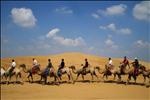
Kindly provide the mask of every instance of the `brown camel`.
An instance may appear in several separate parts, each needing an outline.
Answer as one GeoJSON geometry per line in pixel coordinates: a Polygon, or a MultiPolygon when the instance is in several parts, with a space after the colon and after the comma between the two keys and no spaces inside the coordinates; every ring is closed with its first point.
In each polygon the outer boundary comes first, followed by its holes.
{"type": "Polygon", "coordinates": [[[142,68],[142,73],[144,80],[144,84],[146,82],[146,78],[148,78],[149,79],[149,83],[150,83],[150,69],[147,70],[145,66],[141,65],[140,68],[141,70],[142,68]]]}
{"type": "Polygon", "coordinates": [[[133,66],[128,69],[126,69],[126,66],[119,66],[120,69],[114,73],[114,75],[117,75],[119,79],[120,82],[121,80],[121,76],[124,75],[128,75],[128,78],[126,84],[128,84],[132,77],[134,80],[136,84],[136,81],[137,77],[141,74],[143,74],[144,79],[145,77],[149,77],[148,72],[144,71],[143,67],[141,66],[143,65],[140,65],[138,73],[135,75],[134,69],[133,65],[134,67],[133,63],[132,65],[133,66]],[[121,69],[122,67],[123,69],[122,71],[121,69]]]}
{"type": "Polygon", "coordinates": [[[43,78],[44,80],[44,84],[48,83],[47,82],[47,77],[49,76],[50,77],[54,77],[55,84],[58,79],[58,84],[59,82],[59,77],[57,75],[55,70],[53,69],[55,68],[52,68],[47,70],[49,70],[48,74],[45,70],[41,71],[39,72],[41,73],[37,74],[41,76],[40,82],[41,82],[43,78]]]}
{"type": "Polygon", "coordinates": [[[32,68],[28,69],[27,69],[25,64],[21,64],[20,67],[22,67],[24,72],[27,73],[28,73],[27,79],[28,77],[29,82],[32,82],[33,84],[33,75],[38,74],[39,74],[40,70],[39,66],[33,74],[32,68]],[[31,78],[32,81],[30,81],[30,76],[31,78]]]}
{"type": "Polygon", "coordinates": [[[100,73],[103,74],[103,81],[106,76],[106,81],[108,78],[108,76],[114,75],[114,79],[115,81],[116,73],[118,70],[119,69],[114,66],[113,65],[113,69],[110,70],[110,68],[109,70],[107,65],[105,65],[105,69],[100,73]]]}
{"type": "Polygon", "coordinates": [[[84,75],[88,74],[89,72],[91,75],[93,81],[93,76],[94,76],[99,80],[97,75],[96,72],[97,69],[99,73],[100,71],[100,67],[99,66],[93,67],[89,66],[88,69],[87,67],[85,72],[83,69],[84,68],[76,69],[76,67],[74,65],[69,67],[70,68],[71,68],[74,74],[78,74],[77,75],[75,82],[77,80],[80,75],[82,75],[82,79],[84,80],[84,75]]]}

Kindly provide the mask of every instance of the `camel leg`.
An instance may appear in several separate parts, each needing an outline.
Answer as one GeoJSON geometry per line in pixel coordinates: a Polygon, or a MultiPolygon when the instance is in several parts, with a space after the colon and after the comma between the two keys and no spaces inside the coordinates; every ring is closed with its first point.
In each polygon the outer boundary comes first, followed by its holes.
{"type": "Polygon", "coordinates": [[[19,73],[19,77],[21,81],[22,85],[23,83],[23,79],[21,73],[19,73]]]}
{"type": "Polygon", "coordinates": [[[75,80],[76,82],[80,74],[77,74],[76,80],[75,80]]]}
{"type": "Polygon", "coordinates": [[[104,78],[106,74],[104,72],[102,79],[105,80],[104,78]]]}
{"type": "Polygon", "coordinates": [[[127,80],[126,85],[130,83],[129,82],[131,79],[131,75],[128,75],[128,79],[127,80]]]}
{"type": "Polygon", "coordinates": [[[55,83],[58,79],[58,83],[59,85],[60,81],[57,75],[53,76],[55,77],[55,83]]]}
{"type": "Polygon", "coordinates": [[[143,74],[144,80],[144,84],[146,82],[146,78],[143,74]]]}
{"type": "Polygon", "coordinates": [[[27,77],[29,82],[30,82],[30,72],[27,77]]]}
{"type": "Polygon", "coordinates": [[[108,79],[108,75],[106,75],[106,81],[108,79]]]}
{"type": "Polygon", "coordinates": [[[72,83],[74,83],[74,80],[71,72],[70,71],[70,76],[72,80],[72,83]]]}
{"type": "Polygon", "coordinates": [[[70,80],[70,76],[71,75],[67,74],[68,78],[68,83],[70,80]]]}
{"type": "Polygon", "coordinates": [[[61,75],[60,78],[59,76],[60,80],[62,80],[61,75]]]}
{"type": "Polygon", "coordinates": [[[45,76],[44,78],[44,82],[46,85],[47,81],[47,76],[45,76]]]}
{"type": "Polygon", "coordinates": [[[137,76],[136,78],[135,74],[133,77],[136,84],[136,82],[137,76]]]}
{"type": "Polygon", "coordinates": [[[18,81],[18,72],[16,75],[16,84],[18,81]]]}
{"type": "Polygon", "coordinates": [[[84,75],[82,75],[82,78],[84,82],[84,75]]]}
{"type": "Polygon", "coordinates": [[[150,82],[150,76],[148,76],[149,80],[149,84],[150,82]]]}
{"type": "Polygon", "coordinates": [[[7,79],[7,75],[5,74],[4,73],[5,79],[7,79]]]}
{"type": "Polygon", "coordinates": [[[30,76],[33,84],[33,75],[31,73],[30,76]]]}
{"type": "Polygon", "coordinates": [[[9,83],[9,80],[10,76],[8,75],[6,80],[8,81],[6,81],[8,86],[9,83]]]}
{"type": "Polygon", "coordinates": [[[121,81],[121,74],[118,74],[118,81],[121,81]]]}
{"type": "Polygon", "coordinates": [[[41,83],[43,78],[42,74],[41,77],[39,81],[39,83],[41,83]]]}
{"type": "Polygon", "coordinates": [[[92,80],[91,81],[92,83],[93,79],[93,74],[91,73],[92,80]]]}
{"type": "Polygon", "coordinates": [[[96,73],[94,71],[94,75],[97,79],[99,82],[99,79],[96,73]]]}
{"type": "Polygon", "coordinates": [[[9,84],[11,80],[11,73],[8,77],[7,82],[7,84],[9,84]]]}
{"type": "Polygon", "coordinates": [[[60,81],[61,83],[62,81],[62,80],[61,76],[58,76],[60,81]]]}

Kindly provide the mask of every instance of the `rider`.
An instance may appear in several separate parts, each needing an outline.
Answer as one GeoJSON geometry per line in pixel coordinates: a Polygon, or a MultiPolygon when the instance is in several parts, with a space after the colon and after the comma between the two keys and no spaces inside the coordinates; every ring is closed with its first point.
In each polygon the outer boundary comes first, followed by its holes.
{"type": "Polygon", "coordinates": [[[105,69],[110,73],[112,73],[113,70],[111,69],[114,69],[113,63],[111,58],[109,56],[108,61],[109,62],[105,65],[105,69]]]}
{"type": "Polygon", "coordinates": [[[34,72],[38,69],[39,65],[36,59],[34,57],[33,59],[33,64],[32,71],[34,72]]]}
{"type": "Polygon", "coordinates": [[[129,68],[130,68],[129,62],[126,56],[125,56],[123,61],[121,63],[121,72],[123,72],[124,66],[125,68],[128,64],[129,68]]]}
{"type": "Polygon", "coordinates": [[[85,60],[85,65],[83,67],[83,71],[85,74],[86,70],[86,69],[89,65],[87,58],[85,60]]]}
{"type": "Polygon", "coordinates": [[[16,66],[16,63],[14,59],[12,59],[11,67],[10,68],[9,72],[12,73],[16,66]]]}
{"type": "Polygon", "coordinates": [[[65,66],[65,63],[63,58],[61,61],[61,65],[60,63],[58,71],[60,75],[61,72],[61,68],[62,70],[65,66]]]}
{"type": "Polygon", "coordinates": [[[139,62],[137,58],[135,58],[134,62],[130,63],[133,64],[134,70],[134,74],[137,75],[138,73],[139,66],[139,62]]]}
{"type": "Polygon", "coordinates": [[[48,74],[51,70],[52,67],[53,69],[53,66],[51,62],[51,59],[48,59],[48,64],[45,70],[45,73],[48,74]]]}
{"type": "Polygon", "coordinates": [[[109,57],[108,61],[109,59],[108,65],[108,69],[112,69],[113,65],[112,59],[109,57]]]}

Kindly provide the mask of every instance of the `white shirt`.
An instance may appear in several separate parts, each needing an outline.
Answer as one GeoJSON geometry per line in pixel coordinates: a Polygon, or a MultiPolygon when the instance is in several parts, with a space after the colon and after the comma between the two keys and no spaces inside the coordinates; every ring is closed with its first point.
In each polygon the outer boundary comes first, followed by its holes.
{"type": "Polygon", "coordinates": [[[16,67],[16,63],[14,62],[12,62],[11,66],[14,67],[16,67]]]}
{"type": "Polygon", "coordinates": [[[33,61],[33,65],[37,65],[38,63],[36,59],[33,61]]]}
{"type": "Polygon", "coordinates": [[[111,61],[110,59],[108,64],[112,65],[112,59],[111,61]]]}

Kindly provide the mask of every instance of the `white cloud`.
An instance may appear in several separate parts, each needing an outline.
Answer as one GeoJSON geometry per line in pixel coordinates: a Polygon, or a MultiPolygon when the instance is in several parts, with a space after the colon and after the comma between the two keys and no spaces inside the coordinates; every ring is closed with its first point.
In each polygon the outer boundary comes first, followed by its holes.
{"type": "Polygon", "coordinates": [[[150,1],[143,1],[140,3],[135,5],[135,7],[133,9],[133,15],[136,19],[141,20],[146,20],[150,21],[150,8],[149,10],[150,6],[150,1]]]}
{"type": "Polygon", "coordinates": [[[117,31],[121,33],[123,34],[126,34],[127,35],[132,33],[131,29],[127,28],[123,28],[117,31]]]}
{"type": "Polygon", "coordinates": [[[102,10],[100,9],[97,11],[98,13],[104,15],[102,14],[107,15],[111,15],[109,16],[116,15],[120,15],[124,14],[127,8],[128,7],[124,4],[120,4],[118,5],[114,5],[105,9],[106,10],[102,10]]]}
{"type": "Polygon", "coordinates": [[[55,36],[56,34],[57,33],[61,30],[59,28],[55,28],[48,32],[49,33],[45,36],[49,38],[50,38],[55,36]]]}
{"type": "Polygon", "coordinates": [[[134,44],[136,47],[143,48],[150,48],[150,43],[142,40],[136,40],[138,41],[134,42],[134,44]]]}
{"type": "Polygon", "coordinates": [[[101,26],[98,28],[106,30],[107,29],[119,34],[128,35],[132,33],[131,29],[127,28],[117,28],[115,24],[113,23],[110,24],[105,26],[101,26]]]}
{"type": "Polygon", "coordinates": [[[57,33],[61,30],[57,28],[53,29],[45,36],[48,38],[52,38],[55,42],[65,46],[75,46],[73,47],[77,46],[81,46],[86,45],[86,44],[83,38],[82,37],[78,37],[74,39],[68,38],[63,37],[56,34],[57,33]]]}
{"type": "Polygon", "coordinates": [[[108,35],[107,40],[106,38],[105,44],[109,47],[113,49],[118,49],[118,44],[117,46],[113,40],[112,41],[112,36],[110,35],[108,35]]]}
{"type": "Polygon", "coordinates": [[[56,8],[56,10],[55,11],[59,13],[66,14],[72,14],[73,12],[73,10],[72,10],[67,7],[62,7],[60,8],[56,8]]]}
{"type": "Polygon", "coordinates": [[[113,31],[116,31],[117,30],[115,24],[112,23],[108,25],[107,28],[113,31]]]}
{"type": "Polygon", "coordinates": [[[34,15],[33,14],[31,9],[27,8],[13,8],[11,11],[11,16],[13,20],[14,23],[22,27],[32,27],[36,25],[36,21],[37,21],[34,15]]]}
{"type": "Polygon", "coordinates": [[[105,42],[106,45],[113,45],[115,43],[110,39],[108,38],[105,42]]]}
{"type": "Polygon", "coordinates": [[[80,46],[85,45],[84,39],[81,37],[76,38],[74,39],[66,38],[58,36],[57,36],[53,38],[55,39],[54,40],[60,44],[66,46],[80,46]]]}
{"type": "Polygon", "coordinates": [[[96,18],[94,19],[99,19],[100,17],[98,14],[94,13],[92,13],[92,17],[96,18]]]}

